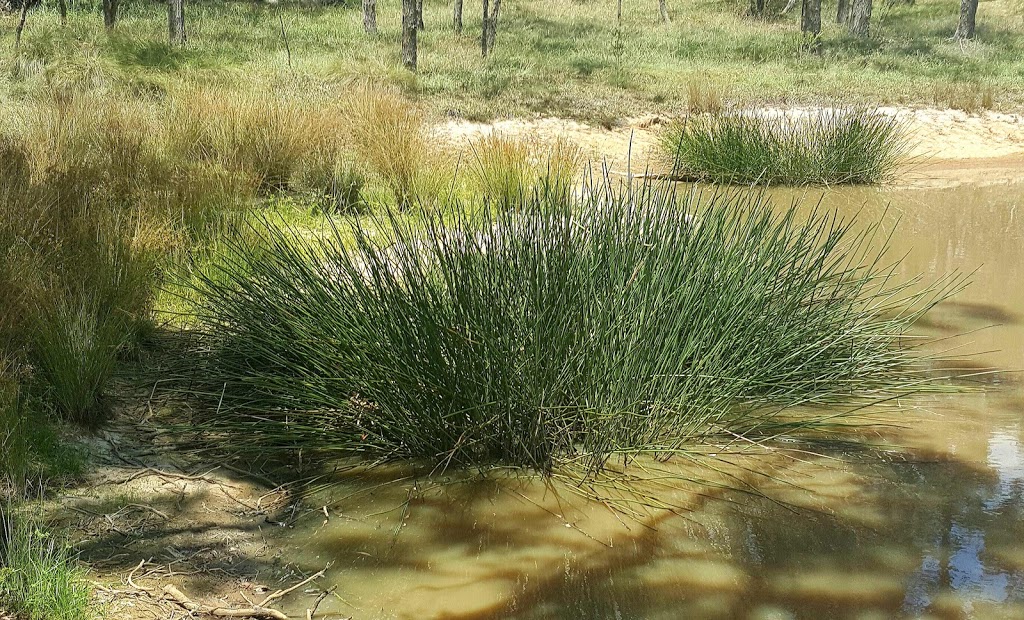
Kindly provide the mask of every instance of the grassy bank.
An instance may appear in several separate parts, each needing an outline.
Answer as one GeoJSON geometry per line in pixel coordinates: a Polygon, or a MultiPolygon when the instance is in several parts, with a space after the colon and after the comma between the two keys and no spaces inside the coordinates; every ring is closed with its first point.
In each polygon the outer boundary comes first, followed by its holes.
{"type": "MultiPolygon", "coordinates": [[[[132,1],[122,5],[123,18],[113,34],[104,33],[98,10],[72,10],[68,26],[62,29],[52,8],[30,14],[21,52],[0,51],[5,70],[0,90],[16,96],[38,84],[108,86],[144,95],[156,95],[182,82],[216,83],[246,91],[274,89],[293,83],[304,89],[342,85],[364,78],[389,83],[422,100],[435,112],[479,119],[519,114],[566,116],[602,122],[647,111],[683,112],[700,89],[709,89],[739,103],[822,103],[921,104],[948,107],[1019,109],[1024,103],[1024,90],[1019,79],[1024,67],[1024,10],[1016,0],[992,0],[980,8],[978,39],[964,46],[951,40],[960,4],[954,0],[878,5],[869,40],[850,39],[825,10],[821,56],[801,52],[798,11],[761,20],[744,15],[747,4],[730,0],[671,2],[672,24],[658,24],[656,6],[646,0],[625,0],[622,28],[615,26],[614,3],[564,0],[525,0],[504,6],[496,52],[486,61],[479,54],[480,17],[467,7],[465,35],[452,32],[449,2],[426,0],[426,31],[420,34],[420,72],[416,77],[398,68],[398,5],[380,2],[380,36],[363,34],[358,2],[324,6],[314,4],[198,3],[189,7],[189,42],[183,50],[168,46],[164,5],[132,1]]],[[[0,17],[12,32],[17,16],[0,17]]],[[[779,12],[781,3],[769,3],[769,12],[779,12]]]]}

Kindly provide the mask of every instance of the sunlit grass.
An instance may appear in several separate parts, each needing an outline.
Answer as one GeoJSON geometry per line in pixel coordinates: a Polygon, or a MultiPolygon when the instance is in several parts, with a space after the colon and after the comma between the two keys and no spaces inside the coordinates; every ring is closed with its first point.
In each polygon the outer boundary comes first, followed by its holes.
{"type": "Polygon", "coordinates": [[[398,68],[399,4],[379,3],[381,36],[368,38],[362,31],[358,3],[328,5],[198,4],[189,12],[189,45],[179,50],[166,44],[166,14],[161,7],[127,3],[117,32],[108,38],[93,13],[73,11],[67,31],[62,31],[50,10],[33,13],[20,57],[6,59],[14,68],[3,82],[13,92],[51,86],[126,90],[150,96],[194,80],[250,91],[280,90],[289,87],[342,87],[363,80],[389,84],[421,99],[430,111],[478,119],[533,113],[589,119],[634,116],[643,111],[686,112],[695,84],[706,85],[708,92],[724,92],[732,103],[821,104],[841,98],[847,103],[933,105],[935,88],[983,83],[993,91],[994,106],[1016,107],[1024,103],[1019,77],[1024,61],[1024,18],[1013,0],[992,0],[979,14],[979,40],[962,47],[951,39],[960,5],[954,0],[894,4],[875,14],[869,41],[850,39],[833,19],[823,19],[822,56],[802,53],[797,12],[766,20],[748,18],[741,2],[672,2],[673,23],[660,25],[649,0],[625,0],[622,28],[615,27],[615,3],[565,0],[528,0],[507,5],[504,9],[496,52],[486,61],[479,54],[480,15],[468,10],[463,37],[451,31],[449,3],[426,1],[426,31],[421,34],[420,73],[415,78],[398,68]],[[292,54],[290,66],[280,29],[283,20],[292,54]],[[623,53],[615,52],[615,32],[620,32],[623,53]]]}

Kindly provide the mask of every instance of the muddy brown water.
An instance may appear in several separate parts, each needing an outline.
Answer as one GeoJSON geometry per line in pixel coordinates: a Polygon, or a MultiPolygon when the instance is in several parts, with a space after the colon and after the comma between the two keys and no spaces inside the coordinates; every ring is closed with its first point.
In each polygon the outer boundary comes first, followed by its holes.
{"type": "MultiPolygon", "coordinates": [[[[654,510],[632,519],[573,493],[569,487],[518,478],[478,480],[425,489],[406,481],[388,484],[390,472],[355,476],[317,498],[328,510],[311,513],[282,536],[297,563],[312,571],[332,562],[322,586],[338,588],[321,603],[317,618],[487,619],[834,618],[1024,618],[1024,373],[1024,325],[1024,182],[981,186],[829,190],[822,199],[826,206],[898,226],[892,240],[893,256],[908,254],[901,271],[935,276],[954,270],[975,271],[971,288],[935,309],[921,327],[931,335],[944,336],[986,328],[956,340],[961,367],[994,367],[1003,373],[984,377],[982,392],[933,397],[907,403],[894,427],[872,439],[888,447],[865,454],[803,454],[799,459],[764,457],[736,470],[732,486],[758,490],[762,495],[693,484],[661,489],[666,500],[687,508],[682,514],[654,510]]],[[[304,596],[288,611],[303,618],[311,597],[304,596]]],[[[789,201],[795,192],[779,192],[780,201],[789,201]]],[[[814,201],[820,192],[805,192],[814,201]]]]}

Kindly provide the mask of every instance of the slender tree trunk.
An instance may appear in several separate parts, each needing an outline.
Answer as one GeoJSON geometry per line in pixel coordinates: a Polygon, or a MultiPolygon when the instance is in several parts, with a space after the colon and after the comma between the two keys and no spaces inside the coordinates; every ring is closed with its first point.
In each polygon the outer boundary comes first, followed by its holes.
{"type": "Polygon", "coordinates": [[[836,23],[842,25],[847,25],[850,17],[850,0],[838,0],[837,6],[836,23]]]}
{"type": "Polygon", "coordinates": [[[961,40],[973,39],[975,34],[976,16],[979,0],[961,0],[960,14],[958,26],[954,34],[954,39],[961,40]]]}
{"type": "Polygon", "coordinates": [[[483,8],[481,44],[482,56],[486,58],[488,56],[489,50],[488,46],[489,40],[490,16],[489,0],[483,0],[482,4],[483,8]]]}
{"type": "Polygon", "coordinates": [[[378,31],[377,24],[377,19],[376,0],[362,0],[363,20],[364,31],[368,34],[372,35],[376,35],[378,31]]]}
{"type": "Polygon", "coordinates": [[[488,43],[487,41],[488,54],[492,52],[495,45],[496,34],[499,26],[499,19],[502,0],[493,0],[492,8],[488,31],[488,43]]]}
{"type": "Polygon", "coordinates": [[[463,31],[463,0],[454,0],[453,13],[453,27],[456,33],[457,34],[461,35],[463,31]]]}
{"type": "Polygon", "coordinates": [[[171,44],[183,45],[186,40],[184,5],[184,0],[168,0],[168,14],[169,40],[171,44]]]}
{"type": "Polygon", "coordinates": [[[58,8],[59,12],[60,22],[62,26],[67,26],[67,0],[59,0],[58,4],[58,8]]]}
{"type": "Polygon", "coordinates": [[[417,70],[417,0],[402,0],[402,62],[404,67],[414,72],[417,70]]]}
{"type": "Polygon", "coordinates": [[[29,0],[24,0],[21,7],[20,18],[16,29],[15,48],[19,48],[22,35],[27,19],[30,2],[29,0]]]}
{"type": "Polygon", "coordinates": [[[814,52],[819,51],[819,37],[821,30],[821,0],[803,0],[802,4],[801,19],[801,30],[807,40],[806,43],[808,49],[814,52]]]}
{"type": "Polygon", "coordinates": [[[751,15],[761,17],[759,16],[763,16],[765,8],[765,0],[751,0],[750,7],[750,11],[751,15]]]}
{"type": "Polygon", "coordinates": [[[671,19],[669,14],[667,0],[659,0],[659,13],[660,19],[662,23],[670,23],[671,19]]]}
{"type": "Polygon", "coordinates": [[[423,0],[416,0],[416,27],[420,30],[425,30],[425,25],[423,19],[423,0]]]}
{"type": "Polygon", "coordinates": [[[104,24],[105,28],[109,30],[113,28],[117,20],[118,4],[118,0],[103,0],[103,8],[104,24]]]}
{"type": "Polygon", "coordinates": [[[872,0],[852,0],[852,7],[850,17],[848,23],[848,29],[851,35],[859,37],[865,37],[869,36],[870,30],[870,21],[872,10],[872,0]]]}
{"type": "Polygon", "coordinates": [[[618,25],[621,25],[622,17],[622,0],[618,0],[617,3],[616,21],[618,25]]]}

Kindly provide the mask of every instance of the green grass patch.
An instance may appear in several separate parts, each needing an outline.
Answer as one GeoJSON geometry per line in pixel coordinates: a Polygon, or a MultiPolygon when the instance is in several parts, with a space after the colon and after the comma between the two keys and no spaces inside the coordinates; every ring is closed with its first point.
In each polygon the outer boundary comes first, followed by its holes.
{"type": "Polygon", "coordinates": [[[522,195],[518,207],[459,206],[412,215],[393,212],[317,234],[259,221],[227,238],[222,259],[189,277],[199,340],[189,390],[205,403],[195,421],[217,437],[245,436],[245,442],[230,441],[232,451],[264,454],[273,449],[362,455],[374,459],[416,458],[443,465],[508,465],[548,471],[570,462],[597,469],[614,455],[671,454],[715,436],[758,438],[785,430],[817,428],[838,414],[826,405],[871,403],[927,387],[926,360],[907,335],[915,319],[961,284],[955,277],[930,285],[894,282],[898,261],[886,262],[884,238],[820,208],[803,218],[794,207],[779,211],[762,195],[685,193],[650,184],[625,189],[598,181],[577,198],[542,191],[522,195]]]}
{"type": "Polygon", "coordinates": [[[90,598],[90,591],[83,570],[76,565],[75,553],[66,540],[46,530],[41,523],[23,514],[29,506],[16,507],[7,502],[0,505],[0,611],[8,611],[25,620],[90,620],[96,617],[90,598]]]}
{"type": "Polygon", "coordinates": [[[874,184],[892,179],[907,157],[909,146],[904,123],[893,117],[869,110],[851,109],[823,109],[804,112],[785,113],[731,111],[694,115],[669,127],[661,137],[662,149],[673,161],[673,173],[680,178],[717,183],[790,185],[874,184]]]}

